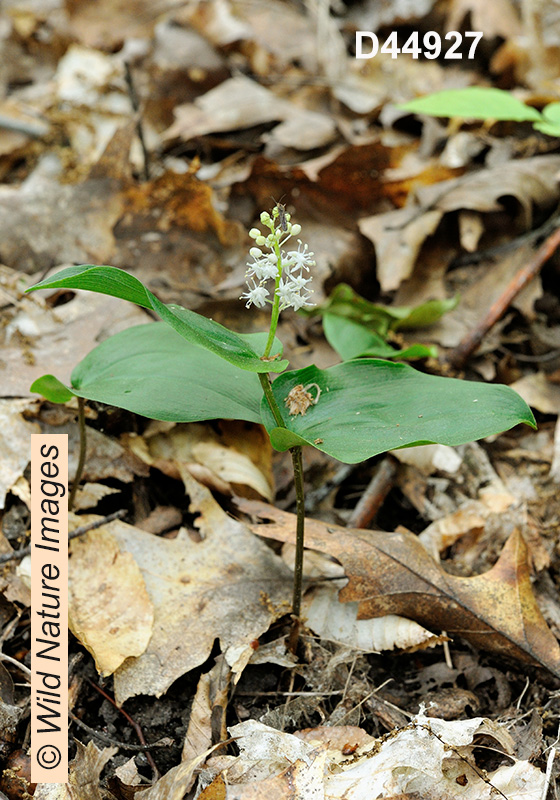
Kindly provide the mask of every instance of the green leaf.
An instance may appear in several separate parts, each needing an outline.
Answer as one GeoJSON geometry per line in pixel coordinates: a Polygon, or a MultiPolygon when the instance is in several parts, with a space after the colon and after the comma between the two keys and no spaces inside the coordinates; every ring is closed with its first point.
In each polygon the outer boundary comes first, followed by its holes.
{"type": "Polygon", "coordinates": [[[328,313],[323,316],[323,326],[325,335],[328,342],[344,361],[363,356],[391,359],[395,358],[404,359],[414,359],[430,357],[437,357],[437,347],[416,344],[402,349],[395,349],[380,336],[363,325],[349,319],[328,313]]]}
{"type": "Polygon", "coordinates": [[[458,117],[487,120],[538,121],[542,119],[541,114],[535,109],[527,105],[516,98],[509,92],[494,88],[474,86],[455,90],[445,90],[426,96],[417,98],[398,107],[411,112],[441,117],[458,117]]]}
{"type": "Polygon", "coordinates": [[[407,308],[408,314],[400,319],[394,326],[394,330],[401,329],[415,329],[428,327],[436,323],[445,314],[453,310],[459,303],[459,294],[447,299],[426,301],[426,302],[415,307],[407,308]]]}
{"type": "Polygon", "coordinates": [[[336,286],[324,303],[313,308],[309,315],[324,315],[328,313],[357,321],[368,327],[372,331],[384,337],[394,325],[408,314],[409,309],[393,308],[372,303],[359,295],[349,285],[342,283],[336,286]]]}
{"type": "Polygon", "coordinates": [[[30,391],[41,395],[51,402],[56,403],[65,403],[75,396],[74,393],[52,374],[46,374],[34,381],[30,388],[30,391]]]}
{"type": "Polygon", "coordinates": [[[111,266],[100,266],[84,265],[67,268],[29,288],[27,292],[39,289],[58,288],[84,289],[125,299],[143,307],[153,309],[163,321],[190,343],[205,348],[240,368],[254,372],[280,372],[287,368],[288,360],[263,362],[259,355],[242,335],[234,332],[216,322],[194,312],[176,305],[166,305],[161,302],[137,279],[125,271],[111,266]]]}
{"type": "MultiPolygon", "coordinates": [[[[186,422],[225,418],[238,419],[261,423],[260,406],[262,391],[258,377],[254,372],[244,371],[216,355],[186,341],[166,324],[154,322],[129,328],[102,342],[77,365],[71,376],[71,390],[51,376],[44,376],[33,383],[32,389],[57,402],[63,402],[62,391],[125,409],[153,419],[186,422]]],[[[251,347],[264,348],[267,334],[245,334],[242,339],[251,347]]],[[[275,339],[275,346],[280,350],[281,344],[275,339]]]]}
{"type": "Polygon", "coordinates": [[[385,451],[415,445],[433,443],[458,445],[504,431],[522,422],[536,427],[532,412],[523,400],[509,387],[426,375],[405,364],[371,359],[358,359],[323,370],[313,367],[286,373],[273,380],[273,391],[288,430],[277,427],[265,401],[261,405],[261,413],[274,446],[281,451],[298,444],[310,444],[346,463],[356,463],[385,451]],[[308,408],[304,415],[290,416],[285,402],[288,395],[298,384],[309,388],[309,393],[315,398],[318,390],[309,384],[316,384],[321,390],[318,402],[308,408]]]}
{"type": "Polygon", "coordinates": [[[415,307],[391,307],[373,303],[360,296],[349,285],[342,283],[337,285],[325,303],[314,308],[311,315],[319,315],[332,314],[351,319],[365,326],[371,331],[376,333],[385,339],[389,330],[396,330],[400,328],[421,328],[433,324],[458,304],[459,296],[444,300],[432,300],[415,307]]]}
{"type": "Polygon", "coordinates": [[[560,102],[555,102],[547,105],[542,112],[543,121],[534,123],[533,127],[541,132],[550,136],[556,137],[560,136],[560,102]]]}

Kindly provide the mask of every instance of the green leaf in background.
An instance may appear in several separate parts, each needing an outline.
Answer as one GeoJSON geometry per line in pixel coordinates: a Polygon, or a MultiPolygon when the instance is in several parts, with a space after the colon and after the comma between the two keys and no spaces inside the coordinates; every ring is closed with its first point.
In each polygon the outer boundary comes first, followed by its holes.
{"type": "MultiPolygon", "coordinates": [[[[281,451],[295,445],[310,444],[343,462],[356,463],[383,452],[403,447],[431,443],[458,445],[506,430],[522,422],[536,427],[532,412],[523,400],[509,387],[426,375],[405,364],[371,359],[358,359],[321,370],[314,366],[280,375],[271,385],[288,430],[277,427],[265,401],[261,404],[261,412],[274,447],[281,451]],[[296,385],[308,386],[315,383],[321,390],[317,405],[310,405],[304,415],[291,416],[284,401],[296,385]]],[[[309,393],[315,398],[318,389],[309,387],[309,393]]]]}
{"type": "Polygon", "coordinates": [[[254,372],[280,372],[287,368],[288,361],[262,361],[259,355],[242,335],[234,332],[216,322],[194,312],[176,305],[166,305],[161,302],[137,279],[125,271],[111,266],[100,266],[85,265],[66,268],[26,290],[27,292],[39,289],[56,288],[84,289],[125,299],[143,307],[153,309],[167,325],[172,328],[191,344],[206,348],[220,357],[242,369],[254,372]]]}
{"type": "MultiPolygon", "coordinates": [[[[184,422],[229,418],[261,423],[260,408],[262,390],[258,377],[254,372],[239,370],[236,366],[203,348],[187,342],[170,327],[159,321],[128,328],[101,343],[76,366],[71,377],[71,390],[51,376],[43,376],[32,385],[31,390],[43,394],[46,398],[55,402],[65,402],[72,394],[118,407],[158,420],[184,422]]],[[[267,336],[263,333],[243,335],[244,341],[251,347],[264,348],[267,336]]],[[[281,349],[280,341],[275,340],[276,349],[281,349]]]]}
{"type": "Polygon", "coordinates": [[[313,315],[320,315],[331,314],[354,320],[385,339],[389,331],[401,328],[421,328],[433,324],[445,314],[456,306],[459,300],[458,296],[444,300],[432,300],[415,307],[391,307],[373,303],[360,296],[349,285],[342,283],[335,287],[326,301],[309,312],[313,315]]]}
{"type": "Polygon", "coordinates": [[[556,137],[560,136],[560,102],[549,103],[543,110],[542,115],[543,121],[535,122],[533,126],[535,129],[550,136],[556,137]]]}
{"type": "Polygon", "coordinates": [[[380,336],[363,325],[345,317],[327,313],[323,317],[323,329],[328,342],[344,361],[366,356],[389,359],[398,358],[404,360],[409,360],[430,357],[437,357],[437,347],[415,344],[403,349],[396,349],[389,344],[380,336]]]}
{"type": "Polygon", "coordinates": [[[474,86],[455,90],[445,90],[426,96],[417,98],[398,107],[411,112],[441,117],[461,117],[465,118],[540,122],[542,118],[539,112],[516,98],[509,92],[495,88],[474,86]]]}
{"type": "Polygon", "coordinates": [[[402,309],[408,311],[407,315],[403,317],[394,325],[393,330],[414,329],[428,327],[436,323],[445,314],[453,310],[459,304],[459,295],[455,295],[454,297],[440,300],[433,300],[427,301],[416,307],[402,307],[402,309]]]}

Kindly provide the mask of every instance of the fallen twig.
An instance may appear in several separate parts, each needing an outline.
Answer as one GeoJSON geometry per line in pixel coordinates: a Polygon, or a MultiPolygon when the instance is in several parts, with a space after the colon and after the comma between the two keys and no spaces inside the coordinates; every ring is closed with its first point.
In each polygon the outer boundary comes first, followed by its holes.
{"type": "Polygon", "coordinates": [[[125,750],[137,752],[143,752],[155,749],[166,748],[170,747],[169,741],[162,741],[151,744],[144,744],[136,745],[119,741],[114,739],[106,734],[95,730],[78,718],[73,712],[69,710],[69,715],[74,723],[94,737],[106,744],[118,747],[125,750]]]}
{"type": "Polygon", "coordinates": [[[99,686],[89,679],[87,679],[91,686],[114,706],[125,718],[135,732],[143,748],[146,752],[146,757],[152,769],[154,783],[160,776],[160,774],[156,764],[147,747],[147,744],[140,725],[121,707],[118,706],[114,699],[99,686]]]}
{"type": "Polygon", "coordinates": [[[546,220],[542,225],[537,228],[527,231],[512,239],[502,243],[484,248],[478,249],[473,252],[462,253],[452,260],[448,268],[450,270],[461,267],[479,263],[484,260],[502,256],[528,243],[542,241],[557,228],[560,223],[560,214],[556,210],[553,215],[546,220]]]}
{"type": "Polygon", "coordinates": [[[49,125],[40,120],[34,121],[26,121],[8,116],[4,114],[0,114],[0,128],[23,134],[35,138],[43,138],[49,131],[49,125]]]}
{"type": "Polygon", "coordinates": [[[397,466],[393,456],[387,455],[379,463],[370,482],[354,509],[347,523],[347,527],[354,528],[366,528],[374,519],[392,486],[396,474],[397,466]]]}
{"type": "Polygon", "coordinates": [[[487,333],[504,314],[514,299],[529,282],[535,278],[543,266],[554,253],[560,245],[560,227],[557,227],[545,240],[534,255],[533,259],[516,274],[500,297],[494,302],[483,319],[478,323],[477,327],[466,336],[447,356],[447,362],[456,369],[462,368],[469,358],[476,350],[487,333]]]}
{"type": "MultiPolygon", "coordinates": [[[[128,514],[126,510],[122,509],[111,514],[77,528],[73,531],[69,533],[68,539],[69,541],[90,531],[98,528],[117,519],[121,519],[128,514]]],[[[0,565],[16,560],[20,560],[31,553],[31,544],[25,547],[6,554],[0,555],[0,565]]]]}

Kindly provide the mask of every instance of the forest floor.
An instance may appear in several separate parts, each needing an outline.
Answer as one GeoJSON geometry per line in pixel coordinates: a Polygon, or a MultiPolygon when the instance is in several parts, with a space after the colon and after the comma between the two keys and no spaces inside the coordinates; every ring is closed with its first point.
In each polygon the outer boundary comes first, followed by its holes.
{"type": "Polygon", "coordinates": [[[232,798],[439,798],[551,800],[558,797],[560,714],[560,260],[559,253],[560,139],[522,122],[427,117],[400,107],[417,96],[475,85],[499,87],[538,111],[560,98],[560,19],[551,6],[462,0],[327,3],[254,0],[95,0],[5,0],[0,11],[0,551],[1,797],[165,800],[232,798]],[[240,302],[252,242],[247,232],[279,202],[298,224],[313,256],[313,310],[282,313],[278,330],[291,369],[336,365],[349,347],[336,325],[352,322],[384,352],[418,346],[412,365],[425,374],[510,386],[532,407],[538,428],[521,425],[463,446],[433,445],[391,451],[348,466],[319,449],[304,447],[307,535],[303,626],[296,654],[288,650],[296,501],[289,453],[274,452],[264,427],[252,421],[161,422],[94,400],[86,402],[87,451],[69,530],[102,522],[72,539],[70,553],[70,784],[28,784],[30,627],[29,557],[16,553],[30,542],[30,434],[68,433],[70,479],[76,472],[79,454],[78,402],[55,404],[29,391],[33,380],[50,373],[69,386],[72,370],[95,346],[136,325],[155,325],[153,313],[113,297],[63,287],[25,295],[23,289],[72,264],[111,264],[135,275],[164,303],[179,304],[245,334],[268,329],[268,312],[240,302]],[[445,44],[447,31],[482,31],[473,59],[433,58],[431,31],[445,44]],[[371,59],[355,59],[355,31],[374,31],[386,50],[371,59]],[[424,55],[390,52],[393,30],[399,41],[425,42],[424,55]],[[531,264],[531,279],[513,290],[531,264]]]}

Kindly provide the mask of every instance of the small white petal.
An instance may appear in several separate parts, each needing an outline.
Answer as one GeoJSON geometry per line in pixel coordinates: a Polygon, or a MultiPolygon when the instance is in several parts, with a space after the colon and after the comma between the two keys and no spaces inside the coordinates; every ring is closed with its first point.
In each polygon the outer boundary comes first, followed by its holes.
{"type": "Polygon", "coordinates": [[[291,274],[290,277],[290,284],[293,290],[298,292],[305,288],[308,283],[311,282],[311,278],[306,278],[301,274],[297,275],[291,274]]]}
{"type": "Polygon", "coordinates": [[[256,285],[254,281],[252,281],[253,285],[253,289],[249,288],[248,291],[241,295],[240,299],[247,299],[246,307],[249,308],[251,304],[253,304],[262,309],[266,304],[266,298],[269,294],[269,291],[262,285],[256,285]]]}

